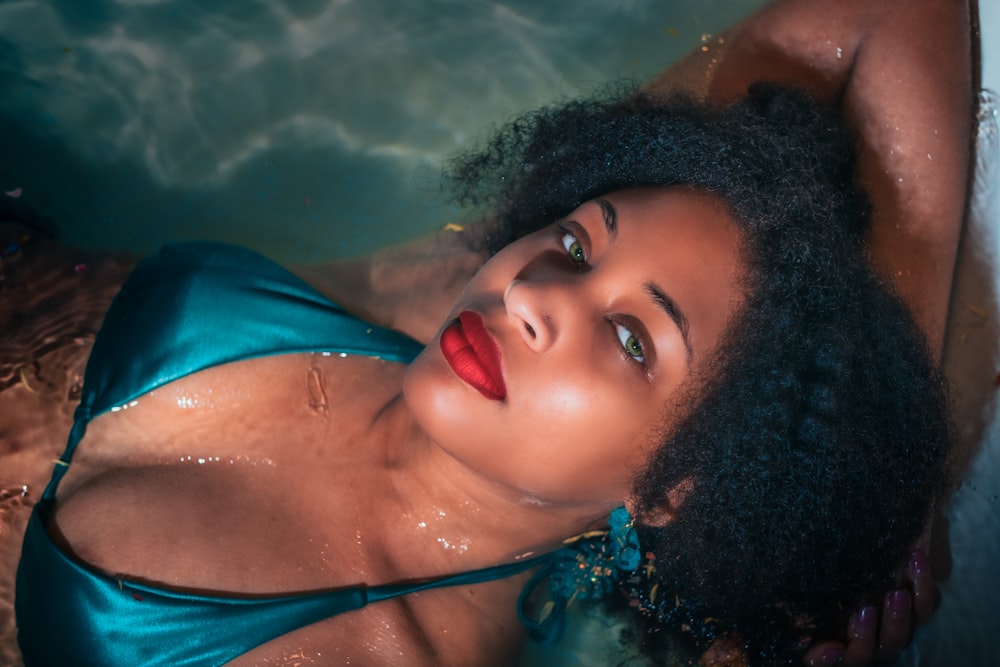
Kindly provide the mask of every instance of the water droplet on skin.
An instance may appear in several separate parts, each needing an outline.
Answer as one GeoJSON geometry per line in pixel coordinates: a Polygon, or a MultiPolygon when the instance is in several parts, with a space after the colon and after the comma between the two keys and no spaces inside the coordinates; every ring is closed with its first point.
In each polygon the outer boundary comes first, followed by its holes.
{"type": "Polygon", "coordinates": [[[453,543],[443,537],[439,537],[436,541],[442,545],[447,550],[467,552],[469,547],[469,541],[464,538],[457,543],[453,543]]]}
{"type": "Polygon", "coordinates": [[[843,58],[843,51],[841,47],[837,47],[836,52],[836,56],[839,60],[843,58]]]}

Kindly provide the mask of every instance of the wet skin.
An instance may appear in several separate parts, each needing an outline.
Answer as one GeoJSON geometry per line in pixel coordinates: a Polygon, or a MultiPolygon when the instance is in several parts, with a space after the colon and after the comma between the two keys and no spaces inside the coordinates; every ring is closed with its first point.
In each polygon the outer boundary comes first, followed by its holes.
{"type": "Polygon", "coordinates": [[[605,506],[627,500],[631,476],[642,465],[665,420],[671,419],[679,389],[714,348],[740,298],[738,245],[739,233],[719,201],[687,190],[647,188],[618,192],[582,205],[567,217],[508,246],[485,265],[462,292],[442,328],[410,368],[404,380],[404,394],[419,424],[443,449],[469,467],[540,502],[605,506]],[[460,377],[441,352],[440,337],[467,310],[479,315],[499,349],[506,397],[494,400],[460,377]]]}
{"type": "MultiPolygon", "coordinates": [[[[628,499],[630,482],[684,382],[713,349],[739,299],[738,232],[717,201],[682,190],[645,189],[612,194],[515,243],[488,262],[462,292],[440,331],[409,369],[373,359],[285,355],[229,364],[197,373],[142,397],[135,408],[97,418],[79,453],[101,460],[102,474],[69,483],[56,517],[61,540],[95,567],[176,588],[242,593],[277,593],[436,576],[504,562],[530,549],[550,549],[628,499]],[[457,375],[441,351],[440,333],[475,313],[498,349],[505,397],[493,400],[457,375]],[[315,411],[307,380],[320,376],[328,409],[315,411]],[[183,462],[192,453],[216,463],[202,466],[183,462]]],[[[482,664],[484,654],[509,665],[523,633],[513,610],[525,576],[472,587],[443,589],[375,605],[304,628],[251,651],[233,664],[252,664],[293,652],[313,651],[350,658],[369,657],[370,637],[380,637],[378,652],[394,660],[405,653],[413,664],[482,664]]]]}

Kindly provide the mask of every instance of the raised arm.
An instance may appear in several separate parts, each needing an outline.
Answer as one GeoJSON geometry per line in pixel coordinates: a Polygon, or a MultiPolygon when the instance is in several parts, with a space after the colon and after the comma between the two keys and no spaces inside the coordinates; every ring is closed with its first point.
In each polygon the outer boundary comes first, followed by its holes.
{"type": "MultiPolygon", "coordinates": [[[[910,307],[934,354],[940,358],[958,243],[968,195],[974,103],[972,50],[969,0],[777,0],[726,33],[713,38],[651,82],[647,89],[654,93],[680,88],[722,103],[741,97],[752,82],[775,81],[802,87],[839,113],[856,141],[859,177],[874,206],[869,242],[872,265],[887,278],[910,307]]],[[[905,644],[910,632],[909,598],[912,593],[914,621],[925,622],[933,611],[933,584],[921,552],[907,570],[911,590],[893,592],[885,599],[877,650],[873,608],[863,620],[856,613],[848,627],[846,647],[828,643],[813,648],[806,662],[829,665],[824,659],[846,648],[844,664],[864,664],[870,657],[889,658],[905,644]]]]}
{"type": "Polygon", "coordinates": [[[650,83],[650,91],[683,88],[722,102],[742,96],[753,81],[774,81],[792,84],[810,91],[818,100],[838,110],[855,138],[859,159],[859,176],[874,205],[870,244],[872,264],[889,279],[912,310],[936,355],[941,353],[954,266],[967,195],[974,100],[968,0],[781,0],[770,4],[739,25],[710,41],[650,83]]]}

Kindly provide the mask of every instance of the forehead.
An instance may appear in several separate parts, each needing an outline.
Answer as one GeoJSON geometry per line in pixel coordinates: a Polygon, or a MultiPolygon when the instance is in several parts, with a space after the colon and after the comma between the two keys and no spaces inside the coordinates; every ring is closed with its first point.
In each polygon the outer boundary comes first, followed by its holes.
{"type": "Polygon", "coordinates": [[[681,233],[696,239],[719,242],[738,240],[739,231],[724,202],[711,194],[683,187],[648,187],[617,191],[595,199],[587,204],[600,206],[600,202],[605,201],[612,204],[620,220],[629,226],[657,227],[666,232],[681,233]]]}
{"type": "Polygon", "coordinates": [[[607,226],[609,207],[615,220],[609,224],[614,230],[608,236],[621,261],[620,270],[634,273],[633,281],[654,282],[675,302],[690,324],[690,343],[697,356],[714,347],[742,298],[740,279],[744,266],[740,256],[741,233],[724,203],[711,195],[683,188],[643,188],[616,192],[589,203],[593,215],[600,215],[607,226]]]}

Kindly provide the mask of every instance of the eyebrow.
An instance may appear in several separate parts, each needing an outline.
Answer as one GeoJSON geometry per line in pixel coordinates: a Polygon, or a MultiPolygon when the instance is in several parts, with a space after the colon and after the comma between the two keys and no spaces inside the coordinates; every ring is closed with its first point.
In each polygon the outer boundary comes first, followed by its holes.
{"type": "Polygon", "coordinates": [[[598,199],[597,202],[602,210],[602,216],[607,233],[611,240],[615,239],[617,235],[617,212],[612,203],[605,199],[598,199]]]}
{"type": "Polygon", "coordinates": [[[674,300],[669,297],[658,285],[652,282],[647,282],[644,286],[646,292],[653,300],[660,309],[675,323],[681,334],[687,354],[688,362],[693,358],[693,352],[688,335],[689,325],[687,318],[674,300]]]}

